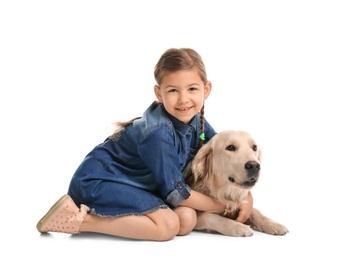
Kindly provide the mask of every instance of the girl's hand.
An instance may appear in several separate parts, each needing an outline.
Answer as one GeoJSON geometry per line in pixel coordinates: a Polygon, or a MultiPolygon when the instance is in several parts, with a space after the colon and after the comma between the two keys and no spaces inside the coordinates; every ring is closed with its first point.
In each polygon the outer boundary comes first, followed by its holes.
{"type": "Polygon", "coordinates": [[[253,206],[253,198],[251,193],[250,190],[247,197],[239,207],[238,218],[237,216],[236,221],[241,222],[239,223],[244,223],[249,219],[252,212],[253,206]]]}

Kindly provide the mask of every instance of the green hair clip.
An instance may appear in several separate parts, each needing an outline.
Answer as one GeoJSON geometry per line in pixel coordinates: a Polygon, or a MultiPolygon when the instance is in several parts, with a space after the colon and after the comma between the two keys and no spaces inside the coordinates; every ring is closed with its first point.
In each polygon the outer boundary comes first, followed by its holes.
{"type": "Polygon", "coordinates": [[[201,133],[199,137],[200,140],[204,141],[205,139],[205,134],[203,133],[201,133]]]}

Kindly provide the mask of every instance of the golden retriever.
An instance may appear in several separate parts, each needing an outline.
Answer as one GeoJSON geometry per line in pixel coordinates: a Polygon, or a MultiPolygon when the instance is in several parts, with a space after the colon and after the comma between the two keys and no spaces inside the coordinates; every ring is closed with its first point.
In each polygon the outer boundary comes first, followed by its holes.
{"type": "Polygon", "coordinates": [[[195,230],[218,233],[228,236],[252,236],[254,230],[274,235],[283,235],[288,233],[288,229],[283,225],[272,220],[265,216],[258,210],[253,208],[250,218],[243,224],[234,220],[237,216],[238,211],[238,207],[245,199],[249,191],[257,182],[260,176],[261,150],[250,134],[244,131],[227,130],[220,132],[213,137],[209,142],[202,146],[192,162],[191,168],[192,174],[186,178],[186,182],[195,190],[210,196],[226,205],[229,212],[226,216],[207,212],[198,212],[197,223],[195,230]]]}

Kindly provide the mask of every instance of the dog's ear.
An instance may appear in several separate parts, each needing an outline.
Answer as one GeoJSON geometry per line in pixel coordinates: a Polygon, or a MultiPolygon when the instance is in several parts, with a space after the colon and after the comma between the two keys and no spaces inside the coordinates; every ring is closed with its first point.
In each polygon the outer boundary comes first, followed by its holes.
{"type": "Polygon", "coordinates": [[[193,175],[194,175],[194,182],[197,182],[198,180],[205,179],[208,173],[213,171],[212,166],[213,154],[213,150],[210,144],[204,144],[206,145],[202,146],[196,155],[192,162],[192,167],[191,167],[193,175]]]}

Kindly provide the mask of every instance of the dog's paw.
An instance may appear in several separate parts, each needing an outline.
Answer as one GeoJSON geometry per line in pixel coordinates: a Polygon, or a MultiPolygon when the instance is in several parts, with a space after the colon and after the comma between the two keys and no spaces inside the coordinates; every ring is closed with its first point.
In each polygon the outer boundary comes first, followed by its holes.
{"type": "Polygon", "coordinates": [[[268,234],[275,235],[284,235],[289,232],[287,228],[283,225],[279,223],[272,221],[264,223],[260,228],[260,231],[264,232],[268,234]]]}
{"type": "Polygon", "coordinates": [[[221,233],[227,236],[240,237],[249,237],[253,235],[253,230],[247,225],[237,222],[235,222],[233,221],[232,225],[228,226],[227,227],[225,231],[221,233]]]}
{"type": "Polygon", "coordinates": [[[254,208],[253,209],[250,219],[245,223],[250,225],[252,229],[272,235],[284,235],[289,232],[287,228],[283,225],[269,218],[264,215],[258,210],[254,208]]]}

